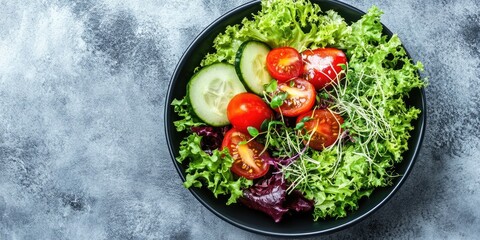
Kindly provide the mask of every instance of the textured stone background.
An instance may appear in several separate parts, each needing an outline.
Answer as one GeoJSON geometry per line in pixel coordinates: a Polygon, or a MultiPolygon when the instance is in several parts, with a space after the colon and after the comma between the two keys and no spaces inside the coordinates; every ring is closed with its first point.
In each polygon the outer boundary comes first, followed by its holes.
{"type": "MultiPolygon", "coordinates": [[[[32,1],[0,0],[0,239],[258,239],[262,237],[234,227],[216,217],[202,206],[182,185],[167,151],[163,128],[163,113],[166,88],[175,65],[186,47],[203,28],[222,14],[248,0],[145,0],[72,0],[32,1]]],[[[458,239],[472,239],[480,235],[480,139],[480,78],[480,3],[475,0],[382,1],[364,0],[344,0],[365,11],[374,3],[384,10],[383,23],[399,35],[414,58],[424,63],[430,86],[426,89],[428,104],[428,124],[423,148],[413,171],[401,190],[381,209],[360,224],[321,239],[393,238],[458,239]]]]}

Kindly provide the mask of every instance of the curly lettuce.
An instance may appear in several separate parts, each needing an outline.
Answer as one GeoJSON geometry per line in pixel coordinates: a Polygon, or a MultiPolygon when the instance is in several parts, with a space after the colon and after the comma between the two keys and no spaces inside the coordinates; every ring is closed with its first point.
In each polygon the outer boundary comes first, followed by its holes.
{"type": "Polygon", "coordinates": [[[176,99],[174,99],[171,103],[171,104],[174,108],[174,110],[180,118],[181,119],[173,122],[175,127],[178,132],[184,131],[190,129],[191,127],[195,127],[203,125],[205,125],[206,124],[202,122],[197,118],[196,118],[192,108],[189,102],[187,97],[185,97],[180,100],[176,99]]]}
{"type": "Polygon", "coordinates": [[[239,24],[227,27],[225,32],[217,36],[214,41],[214,47],[216,51],[207,55],[202,61],[201,66],[205,66],[217,62],[223,62],[234,63],[236,53],[242,42],[249,40],[257,40],[266,43],[272,48],[284,46],[288,46],[293,47],[300,51],[311,48],[330,46],[337,46],[340,40],[350,34],[351,30],[341,16],[336,12],[331,10],[323,13],[318,5],[309,2],[305,0],[281,0],[267,1],[265,0],[261,2],[262,10],[256,14],[250,19],[246,18],[239,24]]]}
{"type": "Polygon", "coordinates": [[[215,197],[222,195],[228,195],[229,197],[226,204],[228,205],[236,202],[239,197],[243,196],[243,190],[251,186],[253,182],[242,177],[237,179],[230,170],[233,163],[233,159],[229,154],[227,149],[220,151],[217,149],[213,150],[212,155],[210,155],[201,148],[201,141],[202,137],[194,133],[183,140],[180,144],[180,154],[176,160],[181,163],[186,160],[189,162],[188,168],[186,170],[186,180],[183,185],[187,188],[194,187],[201,187],[205,185],[208,189],[212,191],[215,197]]]}

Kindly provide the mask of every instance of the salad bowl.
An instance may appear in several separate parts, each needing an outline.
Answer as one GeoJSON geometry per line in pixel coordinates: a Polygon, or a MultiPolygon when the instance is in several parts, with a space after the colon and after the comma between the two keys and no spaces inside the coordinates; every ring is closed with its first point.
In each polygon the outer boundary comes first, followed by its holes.
{"type": "MultiPolygon", "coordinates": [[[[404,183],[412,168],[421,146],[424,133],[426,118],[425,94],[422,88],[415,88],[409,93],[409,97],[405,99],[407,106],[412,106],[422,111],[412,123],[413,129],[410,133],[408,144],[408,150],[403,153],[403,160],[394,167],[400,177],[394,178],[390,186],[375,189],[369,197],[360,199],[358,210],[349,212],[346,217],[336,219],[330,218],[313,221],[311,214],[296,214],[285,218],[280,222],[276,223],[267,215],[261,212],[250,209],[241,204],[226,205],[226,198],[221,196],[217,198],[207,189],[201,188],[190,188],[189,190],[197,200],[218,217],[242,229],[256,233],[273,236],[290,237],[302,237],[329,233],[343,229],[361,221],[385,204],[404,183]]],[[[186,95],[187,83],[206,54],[212,51],[213,42],[216,36],[224,31],[227,26],[240,23],[244,17],[249,17],[261,9],[260,1],[253,1],[238,7],[225,14],[213,22],[200,33],[187,48],[176,67],[169,85],[166,98],[165,113],[165,125],[166,139],[173,163],[183,182],[186,178],[186,163],[178,163],[175,159],[179,154],[180,142],[185,138],[187,134],[177,132],[173,122],[179,119],[170,103],[175,99],[181,99],[186,95]]],[[[365,13],[354,7],[338,1],[319,1],[311,0],[311,2],[319,5],[323,11],[333,10],[338,13],[349,23],[359,20],[365,13]]],[[[392,33],[387,27],[383,26],[383,34],[392,37],[392,33]]]]}

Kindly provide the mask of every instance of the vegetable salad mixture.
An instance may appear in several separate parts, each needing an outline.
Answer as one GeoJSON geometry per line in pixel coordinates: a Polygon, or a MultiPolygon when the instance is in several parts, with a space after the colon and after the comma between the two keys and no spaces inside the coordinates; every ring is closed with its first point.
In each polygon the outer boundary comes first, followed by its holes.
{"type": "Polygon", "coordinates": [[[394,165],[401,161],[412,129],[411,121],[417,118],[421,110],[406,105],[404,100],[412,88],[422,88],[424,83],[417,74],[422,68],[421,63],[413,63],[408,57],[397,35],[389,37],[382,35],[381,11],[373,6],[359,21],[349,24],[335,11],[322,12],[319,6],[304,0],[262,0],[260,12],[236,25],[230,26],[214,40],[214,51],[206,55],[188,84],[186,97],[171,102],[180,120],[174,122],[177,131],[185,131],[188,136],[181,143],[178,161],[187,165],[185,187],[206,187],[217,197],[222,194],[228,199],[226,205],[239,202],[270,215],[277,223],[286,214],[297,212],[311,212],[314,220],[344,217],[348,212],[357,209],[359,200],[370,195],[375,188],[389,185],[396,176],[394,165]]]}

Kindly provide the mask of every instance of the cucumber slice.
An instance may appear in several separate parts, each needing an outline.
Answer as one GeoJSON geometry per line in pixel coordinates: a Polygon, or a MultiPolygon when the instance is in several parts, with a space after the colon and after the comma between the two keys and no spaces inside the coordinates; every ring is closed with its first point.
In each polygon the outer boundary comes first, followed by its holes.
{"type": "Polygon", "coordinates": [[[264,85],[268,84],[273,80],[269,73],[266,67],[266,58],[271,48],[266,44],[261,42],[255,41],[248,41],[241,44],[237,52],[235,62],[235,69],[240,79],[245,85],[247,88],[258,95],[262,95],[264,89],[264,85]]]}
{"type": "Polygon", "coordinates": [[[222,63],[214,63],[214,64],[204,67],[191,78],[187,86],[188,96],[193,109],[196,115],[206,123],[213,126],[223,126],[229,124],[229,121],[227,115],[227,106],[232,97],[239,93],[246,92],[246,90],[236,73],[233,65],[222,63]]]}

